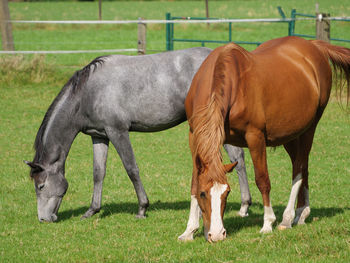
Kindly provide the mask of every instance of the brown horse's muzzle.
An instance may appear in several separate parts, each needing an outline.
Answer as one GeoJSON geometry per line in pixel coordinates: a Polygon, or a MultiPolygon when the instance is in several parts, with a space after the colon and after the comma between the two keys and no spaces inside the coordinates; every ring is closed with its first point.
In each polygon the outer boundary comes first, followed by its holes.
{"type": "Polygon", "coordinates": [[[221,231],[217,233],[213,233],[209,231],[205,236],[206,236],[207,241],[211,243],[221,241],[225,239],[226,239],[226,232],[225,228],[224,229],[223,227],[221,231]]]}

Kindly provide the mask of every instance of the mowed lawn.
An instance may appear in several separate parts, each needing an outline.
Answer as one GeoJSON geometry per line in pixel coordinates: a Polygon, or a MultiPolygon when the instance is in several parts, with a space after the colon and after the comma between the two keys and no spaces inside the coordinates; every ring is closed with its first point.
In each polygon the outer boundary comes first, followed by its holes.
{"type": "MultiPolygon", "coordinates": [[[[276,229],[288,200],[291,186],[291,163],[283,148],[268,149],[268,163],[272,188],[271,193],[272,203],[277,219],[272,234],[263,235],[258,233],[263,223],[263,207],[260,193],[255,185],[253,168],[249,153],[246,149],[246,162],[253,202],[247,219],[236,216],[240,206],[239,186],[236,173],[229,174],[231,189],[224,221],[228,236],[224,242],[210,244],[205,241],[202,228],[198,231],[193,242],[182,243],[176,239],[185,229],[189,213],[192,164],[188,144],[188,124],[184,123],[172,129],[156,133],[131,133],[131,138],[143,182],[150,201],[150,207],[145,220],[137,220],[135,216],[138,207],[136,195],[118,156],[112,145],[109,150],[101,213],[81,222],[80,218],[90,205],[93,185],[92,174],[92,146],[90,137],[81,134],[75,139],[66,163],[66,177],[69,183],[69,187],[58,214],[58,223],[39,223],[37,219],[35,193],[33,183],[29,177],[29,169],[22,160],[32,160],[34,153],[32,146],[38,129],[48,107],[73,72],[100,54],[66,55],[0,57],[0,223],[0,262],[164,262],[350,262],[350,115],[339,106],[334,94],[318,126],[310,158],[310,193],[311,213],[306,225],[280,232],[276,229]]],[[[126,48],[136,45],[137,30],[132,27],[119,28],[91,26],[58,26],[64,35],[58,35],[56,26],[34,26],[14,25],[15,47],[24,50],[126,48]],[[98,41],[106,37],[108,45],[102,48],[98,41]],[[118,36],[125,37],[126,44],[119,42],[118,36]],[[107,39],[109,35],[115,35],[117,40],[107,39]]],[[[156,2],[118,2],[103,2],[105,19],[134,19],[141,16],[151,19],[163,19],[167,11],[184,16],[204,16],[204,1],[156,2]]],[[[97,3],[64,2],[50,3],[10,3],[12,19],[38,19],[42,20],[79,19],[97,19],[97,3]]],[[[291,7],[309,14],[314,11],[314,3],[303,1],[221,1],[210,3],[213,17],[278,17],[276,6],[281,5],[289,15],[291,7]]],[[[242,34],[239,40],[261,38],[267,40],[287,33],[287,26],[276,30],[265,24],[259,29],[241,27],[242,34]]],[[[153,25],[148,28],[148,45],[155,50],[165,50],[165,31],[163,26],[153,25]]],[[[350,8],[345,1],[325,1],[319,1],[323,10],[337,16],[350,14],[350,8]]],[[[343,23],[338,27],[331,27],[344,38],[350,35],[350,24],[343,23]]],[[[178,33],[202,36],[199,31],[188,26],[179,26],[178,33]]],[[[227,36],[225,28],[213,27],[207,30],[204,24],[203,32],[227,36]]]]}

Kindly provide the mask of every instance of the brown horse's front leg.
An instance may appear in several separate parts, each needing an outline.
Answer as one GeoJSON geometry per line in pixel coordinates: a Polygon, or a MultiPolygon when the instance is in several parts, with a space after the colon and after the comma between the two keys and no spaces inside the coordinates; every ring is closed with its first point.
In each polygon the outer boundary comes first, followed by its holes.
{"type": "Polygon", "coordinates": [[[253,162],[255,174],[255,180],[259,190],[261,191],[264,207],[264,224],[260,232],[263,233],[267,233],[272,232],[272,224],[275,222],[276,218],[272,208],[269,195],[271,187],[267,168],[266,151],[266,144],[264,134],[260,130],[256,129],[252,129],[246,133],[246,139],[251,156],[253,162]]]}
{"type": "Polygon", "coordinates": [[[201,215],[201,211],[197,201],[196,194],[198,182],[197,172],[195,162],[195,157],[193,156],[194,150],[193,152],[192,141],[192,134],[190,131],[189,136],[189,144],[191,149],[193,162],[193,171],[192,175],[191,192],[191,198],[190,213],[186,229],[184,233],[177,238],[182,241],[186,241],[193,240],[193,236],[196,231],[198,230],[199,226],[199,220],[201,215]]]}

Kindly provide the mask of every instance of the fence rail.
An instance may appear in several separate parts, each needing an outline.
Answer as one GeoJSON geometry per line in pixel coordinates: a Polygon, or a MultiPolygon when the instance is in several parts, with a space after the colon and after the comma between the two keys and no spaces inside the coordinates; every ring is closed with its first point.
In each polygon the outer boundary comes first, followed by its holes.
{"type": "MultiPolygon", "coordinates": [[[[8,24],[14,23],[17,24],[93,24],[139,24],[139,30],[145,33],[139,34],[139,35],[137,48],[114,49],[94,50],[67,50],[45,51],[0,51],[0,54],[60,54],[83,53],[98,53],[96,52],[107,53],[136,52],[140,54],[146,54],[146,32],[145,25],[150,24],[166,24],[166,50],[173,50],[174,46],[174,42],[186,42],[201,43],[203,47],[207,43],[220,43],[220,44],[232,42],[232,23],[260,23],[264,22],[271,23],[288,23],[288,35],[293,35],[311,38],[315,38],[315,36],[295,33],[295,27],[296,21],[315,20],[318,18],[314,15],[298,13],[293,8],[290,19],[286,17],[282,9],[278,7],[281,18],[268,18],[246,19],[227,19],[192,17],[172,17],[170,13],[166,13],[166,20],[149,20],[145,19],[116,21],[108,20],[101,21],[89,20],[83,21],[79,20],[61,21],[63,20],[53,21],[23,20],[4,20],[0,22],[8,24]],[[200,23],[228,23],[228,29],[229,31],[227,40],[217,40],[183,39],[174,37],[174,24],[198,24],[200,23]]],[[[328,21],[343,21],[350,22],[350,17],[322,17],[323,20],[328,21]]],[[[233,41],[238,44],[247,44],[260,45],[262,41],[233,41]]],[[[331,40],[350,42],[350,40],[335,38],[331,38],[331,40]]]]}
{"type": "Polygon", "coordinates": [[[105,49],[103,50],[57,50],[49,51],[51,50],[45,51],[40,51],[42,50],[34,51],[0,51],[0,54],[69,54],[88,53],[114,53],[133,52],[137,52],[140,50],[136,49],[105,49]]]}
{"type": "MultiPolygon", "coordinates": [[[[170,21],[166,19],[167,20],[149,20],[145,19],[135,20],[81,20],[49,20],[45,21],[41,20],[9,20],[4,22],[11,23],[21,23],[44,24],[136,24],[140,23],[149,24],[168,24],[203,23],[225,23],[229,22],[233,23],[256,22],[285,22],[307,20],[314,20],[315,16],[310,14],[309,17],[281,18],[267,18],[245,19],[238,19],[216,18],[210,18],[210,19],[198,17],[171,17],[174,19],[182,19],[180,20],[174,20],[170,21]]],[[[350,21],[350,17],[329,17],[325,20],[344,21],[350,21]]]]}
{"type": "MultiPolygon", "coordinates": [[[[227,43],[232,42],[232,23],[257,22],[280,23],[288,23],[288,36],[297,36],[309,38],[317,38],[328,41],[333,40],[335,41],[350,42],[350,40],[337,38],[331,38],[324,36],[326,31],[329,30],[329,25],[330,21],[343,21],[350,22],[350,17],[331,17],[324,14],[313,15],[298,13],[297,14],[296,9],[292,9],[290,18],[287,18],[281,7],[277,7],[278,11],[282,18],[253,19],[221,19],[213,18],[209,19],[201,17],[189,17],[173,16],[169,13],[166,14],[166,21],[169,21],[166,26],[166,50],[174,50],[174,42],[192,42],[201,43],[201,45],[205,47],[205,43],[227,43]],[[193,39],[178,38],[174,37],[174,24],[180,23],[188,20],[188,23],[215,23],[219,21],[223,23],[228,23],[228,38],[225,40],[215,40],[193,39]],[[316,21],[316,27],[319,27],[316,32],[320,35],[308,35],[296,33],[295,32],[296,21],[316,21]],[[327,30],[325,27],[328,25],[327,30]]],[[[240,44],[247,44],[260,45],[263,41],[238,41],[234,40],[235,43],[240,44]]]]}

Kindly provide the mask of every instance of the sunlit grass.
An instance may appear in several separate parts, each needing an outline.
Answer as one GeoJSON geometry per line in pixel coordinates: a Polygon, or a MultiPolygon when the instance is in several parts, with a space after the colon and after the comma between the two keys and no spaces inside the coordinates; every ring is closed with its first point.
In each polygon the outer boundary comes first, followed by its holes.
{"type": "MultiPolygon", "coordinates": [[[[202,230],[199,231],[194,242],[185,244],[177,242],[177,236],[183,232],[188,219],[191,172],[191,160],[187,141],[188,128],[186,123],[170,130],[157,133],[131,133],[131,139],[143,181],[151,203],[146,220],[136,220],[134,216],[137,210],[137,200],[132,186],[115,150],[110,146],[101,212],[90,219],[80,221],[81,216],[89,206],[92,192],[92,146],[89,136],[79,135],[73,144],[66,166],[66,176],[70,185],[59,212],[59,222],[51,224],[40,224],[36,217],[36,205],[33,184],[29,178],[28,169],[21,160],[31,160],[33,156],[32,145],[38,128],[47,108],[61,87],[50,79],[41,83],[14,83],[9,87],[0,86],[2,93],[0,104],[1,120],[0,127],[1,169],[0,204],[0,254],[3,261],[51,261],[127,261],[131,262],[150,261],[228,261],[232,260],[257,261],[282,261],[287,262],[297,259],[301,261],[343,261],[349,258],[349,227],[350,223],[349,192],[350,125],[349,118],[339,107],[335,99],[330,102],[318,127],[310,159],[310,185],[311,215],[306,225],[283,232],[276,230],[270,235],[258,234],[263,222],[263,208],[260,194],[254,183],[253,167],[247,150],[246,160],[253,201],[249,217],[242,219],[236,215],[240,205],[239,187],[235,173],[228,178],[232,188],[225,216],[225,223],[228,233],[227,241],[212,245],[205,243],[202,230]]],[[[281,221],[284,208],[288,200],[291,180],[291,164],[285,151],[281,147],[273,151],[268,150],[268,162],[272,186],[271,194],[273,207],[277,217],[277,223],[281,221]]],[[[59,78],[66,79],[65,74],[59,73],[59,78]]]]}

